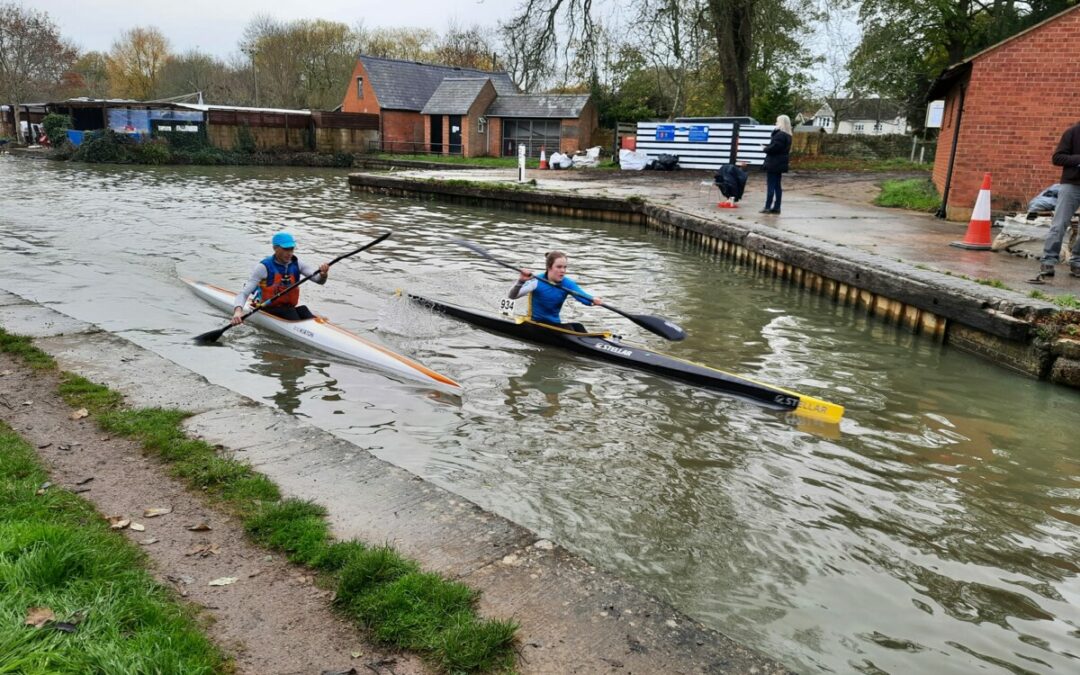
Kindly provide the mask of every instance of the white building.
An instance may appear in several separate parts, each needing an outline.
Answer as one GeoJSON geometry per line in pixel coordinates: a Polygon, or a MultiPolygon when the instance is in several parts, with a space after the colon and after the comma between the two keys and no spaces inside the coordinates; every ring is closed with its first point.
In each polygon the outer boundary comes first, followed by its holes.
{"type": "Polygon", "coordinates": [[[810,124],[829,133],[877,135],[894,134],[909,134],[911,130],[910,126],[899,102],[891,99],[871,98],[861,99],[837,98],[827,100],[814,114],[810,124]]]}

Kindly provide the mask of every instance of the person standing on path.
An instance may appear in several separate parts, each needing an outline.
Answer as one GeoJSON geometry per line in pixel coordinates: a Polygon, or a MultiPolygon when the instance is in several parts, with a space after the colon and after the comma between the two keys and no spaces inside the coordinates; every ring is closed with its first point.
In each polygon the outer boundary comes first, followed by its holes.
{"type": "MultiPolygon", "coordinates": [[[[1052,164],[1063,167],[1057,201],[1050,230],[1046,238],[1042,257],[1040,259],[1040,271],[1037,279],[1053,277],[1055,273],[1055,266],[1060,260],[1060,252],[1064,236],[1072,217],[1080,205],[1080,122],[1065,131],[1052,155],[1052,164]]],[[[1080,277],[1080,237],[1077,237],[1069,257],[1070,275],[1074,277],[1080,277]]]]}
{"type": "Polygon", "coordinates": [[[767,192],[765,206],[759,213],[772,214],[781,214],[782,191],[781,176],[789,170],[789,158],[792,141],[792,129],[790,118],[786,115],[779,115],[776,120],[776,128],[772,133],[770,143],[763,148],[766,156],[764,161],[767,183],[767,192]]]}

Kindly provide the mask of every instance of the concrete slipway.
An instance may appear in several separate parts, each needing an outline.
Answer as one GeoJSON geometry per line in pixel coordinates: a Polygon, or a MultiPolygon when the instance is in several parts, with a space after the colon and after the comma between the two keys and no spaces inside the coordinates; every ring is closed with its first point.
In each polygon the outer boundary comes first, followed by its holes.
{"type": "Polygon", "coordinates": [[[480,612],[487,617],[516,619],[521,625],[519,670],[523,673],[787,673],[789,669],[766,656],[746,648],[684,616],[670,606],[601,571],[556,544],[369,454],[366,450],[268,406],[240,396],[122,338],[0,290],[0,327],[9,332],[35,337],[35,344],[53,356],[62,368],[124,393],[128,404],[137,407],[173,407],[196,413],[186,423],[188,432],[253,465],[277,483],[286,495],[313,500],[327,507],[335,536],[391,544],[426,567],[483,591],[480,612]],[[319,447],[319,453],[296,452],[301,447],[319,447]]]}

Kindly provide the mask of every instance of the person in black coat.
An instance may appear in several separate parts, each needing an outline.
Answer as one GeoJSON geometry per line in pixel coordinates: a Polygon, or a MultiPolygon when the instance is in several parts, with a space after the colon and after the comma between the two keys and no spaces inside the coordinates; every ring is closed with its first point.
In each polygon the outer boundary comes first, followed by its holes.
{"type": "Polygon", "coordinates": [[[782,188],[781,183],[781,176],[789,170],[789,158],[792,141],[792,129],[790,119],[787,115],[779,115],[776,120],[776,128],[772,133],[770,143],[764,147],[765,156],[764,165],[767,182],[767,192],[765,206],[761,213],[777,214],[781,213],[782,188]]]}

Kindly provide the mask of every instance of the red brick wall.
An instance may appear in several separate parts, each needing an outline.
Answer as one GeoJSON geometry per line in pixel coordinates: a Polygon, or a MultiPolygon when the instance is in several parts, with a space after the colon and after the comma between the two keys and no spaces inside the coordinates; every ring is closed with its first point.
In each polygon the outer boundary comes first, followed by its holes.
{"type": "Polygon", "coordinates": [[[469,110],[467,115],[463,119],[463,147],[465,156],[470,157],[488,155],[490,124],[492,120],[488,120],[489,125],[483,133],[478,132],[478,118],[483,116],[496,97],[496,91],[489,80],[484,86],[469,110]]]}
{"type": "Polygon", "coordinates": [[[426,150],[425,139],[424,118],[419,112],[405,111],[384,110],[381,114],[382,118],[382,148],[389,152],[408,153],[426,150]]]}
{"type": "MultiPolygon", "coordinates": [[[[985,172],[992,173],[992,208],[996,210],[1022,210],[1028,201],[1044,188],[1060,179],[1061,169],[1050,164],[1052,152],[1065,129],[1080,120],[1080,60],[1071,55],[1072,48],[1080,43],[1080,8],[1076,8],[976,58],[973,62],[957,144],[948,204],[948,218],[956,220],[969,220],[985,172]]],[[[932,178],[939,191],[944,189],[957,112],[959,85],[949,92],[932,178]]]]}
{"type": "Polygon", "coordinates": [[[362,63],[358,60],[349,81],[342,107],[342,112],[357,112],[378,114],[381,112],[377,98],[362,63]],[[357,77],[363,77],[362,97],[357,97],[357,77]]]}

